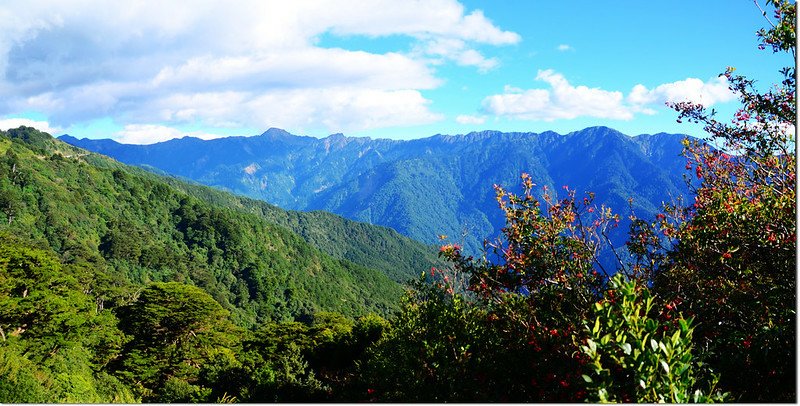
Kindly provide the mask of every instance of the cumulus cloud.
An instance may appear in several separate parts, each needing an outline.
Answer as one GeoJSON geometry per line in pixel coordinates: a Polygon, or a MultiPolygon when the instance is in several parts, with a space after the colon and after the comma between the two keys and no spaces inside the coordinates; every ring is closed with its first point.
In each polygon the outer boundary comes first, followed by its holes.
{"type": "Polygon", "coordinates": [[[209,127],[226,128],[252,127],[259,128],[278,127],[287,129],[322,127],[329,129],[345,128],[354,131],[376,128],[406,125],[410,122],[424,124],[442,120],[443,116],[427,109],[429,102],[419,91],[406,89],[390,90],[351,88],[310,88],[274,90],[266,93],[232,92],[180,93],[170,94],[130,108],[126,115],[133,121],[140,122],[199,123],[209,127]]]}
{"type": "Polygon", "coordinates": [[[730,101],[737,97],[729,88],[726,76],[720,76],[708,82],[704,82],[696,78],[690,78],[683,80],[660,85],[652,89],[648,89],[644,86],[640,84],[634,86],[627,98],[629,102],[635,105],[672,103],[678,102],[689,101],[700,104],[708,107],[717,103],[730,101]]]}
{"type": "Polygon", "coordinates": [[[535,80],[541,81],[549,85],[551,89],[532,89],[521,91],[521,89],[506,88],[506,93],[486,97],[483,101],[483,109],[494,115],[512,117],[517,119],[551,121],[558,119],[571,119],[579,117],[587,117],[621,119],[626,120],[632,118],[632,113],[623,103],[623,93],[582,86],[573,86],[562,75],[551,70],[539,70],[535,80]]]}
{"type": "Polygon", "coordinates": [[[485,116],[462,115],[458,115],[456,118],[456,121],[461,124],[477,125],[484,124],[486,120],[485,116]]]}
{"type": "Polygon", "coordinates": [[[651,115],[656,113],[653,107],[663,106],[665,102],[692,101],[707,106],[732,100],[736,97],[728,88],[726,79],[722,77],[706,82],[693,78],[661,85],[649,90],[641,84],[635,85],[627,97],[621,92],[570,84],[564,76],[552,70],[539,70],[535,79],[548,85],[548,89],[535,88],[526,90],[506,85],[503,93],[489,96],[482,101],[483,110],[490,114],[524,120],[533,120],[548,121],[586,117],[623,120],[630,120],[637,114],[651,115]]]}
{"type": "Polygon", "coordinates": [[[370,1],[263,0],[183,2],[168,0],[144,0],[122,4],[97,0],[71,0],[63,1],[13,0],[0,3],[0,15],[6,23],[0,39],[0,115],[8,115],[26,111],[42,112],[52,122],[65,128],[80,122],[110,116],[116,121],[133,125],[201,123],[248,127],[281,125],[296,131],[319,129],[342,131],[426,123],[443,118],[432,110],[420,91],[442,85],[434,70],[437,64],[452,63],[487,71],[497,66],[497,60],[482,53],[488,47],[519,43],[519,35],[496,26],[479,10],[468,10],[456,0],[370,1]],[[378,37],[403,36],[412,39],[412,51],[373,52],[320,46],[324,35],[378,37]]]}
{"type": "Polygon", "coordinates": [[[49,123],[45,121],[34,120],[22,118],[10,118],[8,119],[0,119],[0,130],[5,131],[11,129],[17,128],[21,126],[32,127],[40,131],[48,133],[55,136],[60,135],[62,129],[55,127],[51,127],[49,123]]]}
{"type": "Polygon", "coordinates": [[[556,49],[559,51],[563,52],[571,50],[573,50],[573,49],[570,45],[566,44],[559,44],[556,49]]]}
{"type": "Polygon", "coordinates": [[[477,67],[480,72],[485,73],[499,65],[496,58],[487,58],[477,51],[468,47],[466,43],[462,40],[453,38],[441,38],[435,40],[429,41],[422,47],[415,49],[415,53],[426,55],[432,57],[433,64],[440,64],[448,61],[452,61],[462,66],[472,66],[477,67]]]}

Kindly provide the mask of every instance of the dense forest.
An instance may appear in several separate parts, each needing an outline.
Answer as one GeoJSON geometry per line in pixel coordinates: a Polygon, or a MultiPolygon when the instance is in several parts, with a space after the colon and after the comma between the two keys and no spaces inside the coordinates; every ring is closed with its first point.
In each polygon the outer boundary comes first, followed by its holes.
{"type": "MultiPolygon", "coordinates": [[[[243,333],[271,323],[298,320],[319,324],[326,311],[336,312],[329,318],[343,323],[359,316],[384,317],[399,307],[403,283],[438,262],[431,249],[384,228],[357,223],[325,213],[286,212],[269,205],[169,178],[164,178],[70,146],[30,127],[0,132],[0,205],[2,212],[3,319],[0,332],[10,352],[6,352],[9,391],[2,401],[75,401],[158,400],[171,399],[157,393],[165,375],[153,374],[146,383],[137,381],[147,374],[139,368],[157,367],[164,360],[140,354],[154,351],[153,330],[186,322],[182,332],[207,344],[200,331],[214,331],[207,338],[225,354],[232,354],[229,345],[241,345],[243,333]],[[82,371],[65,371],[66,388],[59,387],[48,360],[65,351],[78,351],[86,362],[73,365],[82,371]],[[17,374],[23,359],[44,367],[32,382],[17,374]],[[154,306],[164,306],[149,324],[146,328],[137,320],[154,306]],[[73,394],[68,376],[84,374],[85,385],[74,390],[87,391],[73,394]],[[97,393],[107,380],[122,392],[97,393]],[[128,376],[135,393],[114,379],[128,376]],[[148,343],[129,341],[140,334],[148,343]],[[221,331],[209,323],[220,321],[221,331]],[[47,352],[33,356],[30,349],[47,352]],[[15,392],[24,389],[32,398],[15,392]],[[120,357],[120,351],[135,358],[120,357]]],[[[205,354],[178,362],[181,368],[199,365],[205,354]]],[[[172,346],[160,357],[174,357],[172,346]]],[[[174,336],[169,341],[174,345],[185,337],[174,336]]],[[[72,362],[73,355],[64,355],[62,362],[72,362]]],[[[216,400],[197,396],[194,400],[216,400]]]]}
{"type": "MultiPolygon", "coordinates": [[[[475,258],[458,244],[443,242],[436,260],[422,247],[386,229],[353,223],[329,214],[286,212],[265,204],[153,174],[68,145],[26,126],[0,135],[0,402],[49,402],[496,401],[649,402],[796,401],[796,94],[795,66],[782,70],[783,81],[764,91],[729,68],[724,74],[742,104],[732,123],[693,103],[675,103],[678,119],[704,124],[708,143],[684,141],[685,167],[696,183],[684,202],[663,206],[653,218],[631,216],[626,251],[612,270],[596,258],[623,215],[595,202],[595,194],[537,189],[532,175],[522,174],[520,193],[498,185],[494,193],[505,222],[502,239],[488,244],[486,254],[475,258]]],[[[773,26],[758,33],[762,48],[796,57],[796,4],[774,0],[773,26]]]]}

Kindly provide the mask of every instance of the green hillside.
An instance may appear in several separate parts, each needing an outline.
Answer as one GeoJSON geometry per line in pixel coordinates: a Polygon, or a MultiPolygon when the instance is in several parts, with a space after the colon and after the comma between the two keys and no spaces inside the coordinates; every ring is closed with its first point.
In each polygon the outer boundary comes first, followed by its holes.
{"type": "MultiPolygon", "coordinates": [[[[197,184],[190,180],[168,177],[162,179],[177,189],[215,205],[255,214],[270,222],[293,231],[313,246],[334,258],[347,260],[365,267],[381,271],[395,281],[403,283],[415,278],[423,271],[427,271],[433,265],[438,265],[442,263],[436,256],[434,247],[428,246],[405,236],[390,228],[351,220],[325,211],[313,211],[309,212],[285,210],[260,200],[240,196],[197,184]]],[[[127,167],[131,170],[140,171],[141,176],[153,176],[148,172],[135,167],[127,167]]]]}
{"type": "Polygon", "coordinates": [[[99,299],[112,303],[123,303],[133,295],[136,287],[152,282],[176,281],[195,285],[205,290],[229,312],[238,325],[249,326],[269,320],[282,320],[306,316],[325,310],[354,316],[372,311],[385,314],[396,307],[403,288],[388,277],[401,281],[419,270],[401,271],[398,266],[413,265],[424,270],[425,258],[431,258],[419,244],[411,253],[417,257],[398,259],[399,250],[415,244],[407,240],[393,241],[387,229],[372,229],[325,214],[286,213],[269,206],[152,174],[120,164],[102,156],[69,146],[29,127],[0,133],[0,205],[2,212],[0,230],[55,252],[64,264],[81,264],[96,274],[88,286],[99,299]],[[380,272],[341,258],[346,258],[380,268],[380,272]],[[375,253],[382,249],[392,254],[383,259],[375,253]],[[361,230],[354,237],[346,234],[353,229],[361,230]],[[289,230],[287,226],[299,231],[306,239],[289,230]],[[351,242],[347,247],[336,246],[340,242],[351,242]]]}

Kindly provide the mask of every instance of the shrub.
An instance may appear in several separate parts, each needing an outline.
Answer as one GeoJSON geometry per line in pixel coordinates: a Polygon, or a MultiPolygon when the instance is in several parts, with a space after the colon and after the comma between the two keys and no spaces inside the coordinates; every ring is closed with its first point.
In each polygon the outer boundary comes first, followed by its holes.
{"type": "Polygon", "coordinates": [[[674,306],[668,304],[662,309],[656,309],[654,299],[647,288],[633,280],[625,281],[622,275],[616,275],[610,281],[604,299],[596,303],[593,310],[594,322],[585,324],[588,336],[580,347],[582,353],[588,358],[591,372],[583,376],[589,393],[588,400],[598,402],[676,403],[725,401],[725,396],[714,389],[719,377],[708,374],[692,353],[693,320],[684,318],[674,310],[674,306]]]}

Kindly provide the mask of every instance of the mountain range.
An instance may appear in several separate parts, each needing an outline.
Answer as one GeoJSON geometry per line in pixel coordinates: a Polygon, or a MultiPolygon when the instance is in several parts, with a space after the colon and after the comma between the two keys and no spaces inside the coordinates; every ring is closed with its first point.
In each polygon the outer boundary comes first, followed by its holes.
{"type": "MultiPolygon", "coordinates": [[[[530,173],[536,185],[560,192],[565,185],[579,193],[594,192],[597,197],[596,203],[608,205],[625,220],[631,207],[641,217],[653,216],[661,204],[687,192],[681,142],[687,135],[662,133],[628,136],[608,127],[593,127],[567,134],[483,131],[460,135],[439,135],[406,141],[345,136],[340,133],[321,138],[294,135],[274,127],[258,136],[204,140],[188,137],[147,145],[127,145],[108,139],[79,139],[66,135],[59,137],[64,142],[112,157],[122,162],[190,179],[200,183],[271,203],[286,209],[309,211],[320,210],[332,212],[354,220],[386,226],[421,242],[435,244],[442,233],[473,252],[479,252],[484,240],[497,236],[505,221],[497,207],[493,184],[517,191],[521,172],[530,173]]],[[[620,243],[624,234],[621,230],[615,240],[620,243]]]]}

